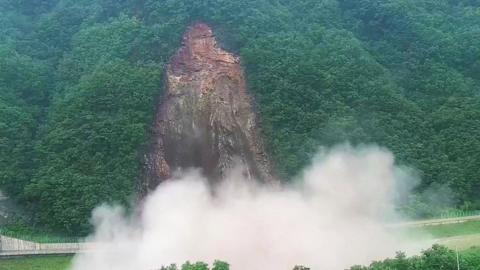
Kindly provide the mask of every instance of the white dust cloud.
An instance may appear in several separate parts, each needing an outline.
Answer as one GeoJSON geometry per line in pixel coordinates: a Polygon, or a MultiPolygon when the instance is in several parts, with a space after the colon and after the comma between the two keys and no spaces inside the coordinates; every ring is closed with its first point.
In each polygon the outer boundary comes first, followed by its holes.
{"type": "Polygon", "coordinates": [[[397,186],[400,177],[402,181],[401,190],[405,190],[405,174],[395,166],[393,157],[389,152],[376,148],[354,149],[345,145],[318,156],[293,185],[286,187],[262,186],[244,178],[240,169],[235,169],[213,192],[199,172],[194,170],[182,173],[174,180],[163,183],[147,199],[139,214],[126,217],[122,209],[115,207],[100,207],[93,213],[93,221],[96,229],[94,235],[88,240],[94,242],[92,251],[76,256],[72,270],[110,269],[121,270],[153,270],[172,263],[180,265],[186,261],[202,261],[210,263],[217,259],[229,262],[232,270],[291,270],[296,265],[303,265],[316,269],[344,269],[356,264],[368,264],[373,260],[395,255],[396,250],[412,250],[413,246],[400,237],[399,229],[392,229],[387,225],[396,221],[394,201],[399,197],[397,186]]]}

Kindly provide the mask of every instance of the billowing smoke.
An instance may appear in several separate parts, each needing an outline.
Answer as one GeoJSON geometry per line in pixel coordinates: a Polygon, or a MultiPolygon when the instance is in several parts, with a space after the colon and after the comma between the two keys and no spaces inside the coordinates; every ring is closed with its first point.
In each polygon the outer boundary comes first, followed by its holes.
{"type": "Polygon", "coordinates": [[[186,261],[202,261],[210,263],[217,259],[229,262],[233,270],[254,270],[261,269],[290,270],[296,265],[304,265],[316,269],[344,269],[355,264],[368,264],[372,260],[394,255],[397,250],[412,250],[412,245],[402,238],[398,228],[393,229],[389,225],[396,221],[395,202],[399,197],[398,190],[405,191],[406,174],[394,165],[394,158],[389,152],[376,148],[355,148],[343,146],[318,155],[298,179],[288,186],[263,186],[243,177],[241,168],[234,169],[221,185],[212,189],[200,172],[193,170],[179,173],[174,180],[163,183],[146,200],[140,212],[127,216],[120,207],[100,207],[93,213],[93,220],[96,230],[90,240],[95,242],[93,251],[79,255],[74,259],[73,270],[109,269],[122,270],[150,270],[174,263],[181,264],[186,261]],[[403,188],[397,189],[400,180],[403,188]]]}

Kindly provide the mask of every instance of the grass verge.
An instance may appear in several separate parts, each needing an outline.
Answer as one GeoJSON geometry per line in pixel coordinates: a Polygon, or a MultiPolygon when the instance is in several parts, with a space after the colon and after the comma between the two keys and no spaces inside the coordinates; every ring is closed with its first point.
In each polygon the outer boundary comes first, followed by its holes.
{"type": "Polygon", "coordinates": [[[67,270],[69,267],[73,256],[43,256],[41,257],[16,257],[12,258],[0,259],[0,270],[67,270]]]}
{"type": "Polygon", "coordinates": [[[422,227],[419,231],[427,234],[435,238],[443,238],[463,235],[480,234],[480,221],[470,221],[468,222],[458,223],[454,224],[450,224],[431,226],[422,227]]]}

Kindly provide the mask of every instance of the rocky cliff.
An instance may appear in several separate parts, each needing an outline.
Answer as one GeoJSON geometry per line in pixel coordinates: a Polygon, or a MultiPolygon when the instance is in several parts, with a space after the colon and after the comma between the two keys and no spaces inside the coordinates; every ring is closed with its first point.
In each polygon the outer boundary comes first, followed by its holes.
{"type": "Polygon", "coordinates": [[[212,29],[207,24],[197,23],[189,28],[184,36],[183,45],[167,66],[165,94],[157,109],[154,125],[153,142],[146,160],[146,176],[145,189],[150,190],[171,176],[173,171],[181,168],[200,167],[211,182],[216,182],[236,163],[243,163],[247,177],[272,182],[271,166],[257,131],[257,121],[252,105],[252,101],[247,91],[243,70],[238,57],[225,51],[218,46],[212,29]]]}

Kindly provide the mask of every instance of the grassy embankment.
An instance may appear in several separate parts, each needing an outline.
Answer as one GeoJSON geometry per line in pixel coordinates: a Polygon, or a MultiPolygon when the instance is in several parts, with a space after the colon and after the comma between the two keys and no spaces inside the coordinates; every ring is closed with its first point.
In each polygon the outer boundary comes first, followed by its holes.
{"type": "Polygon", "coordinates": [[[452,249],[466,250],[477,246],[476,252],[480,251],[480,221],[470,221],[461,223],[430,226],[409,229],[409,234],[420,239],[434,239],[434,242],[448,247],[452,249]]]}
{"type": "Polygon", "coordinates": [[[0,259],[0,270],[67,270],[69,267],[73,256],[46,256],[44,257],[26,257],[18,258],[0,259]]]}
{"type": "Polygon", "coordinates": [[[480,221],[469,221],[471,222],[466,222],[453,224],[449,224],[423,227],[421,230],[427,233],[436,238],[443,238],[457,236],[465,235],[480,234],[480,221]]]}

